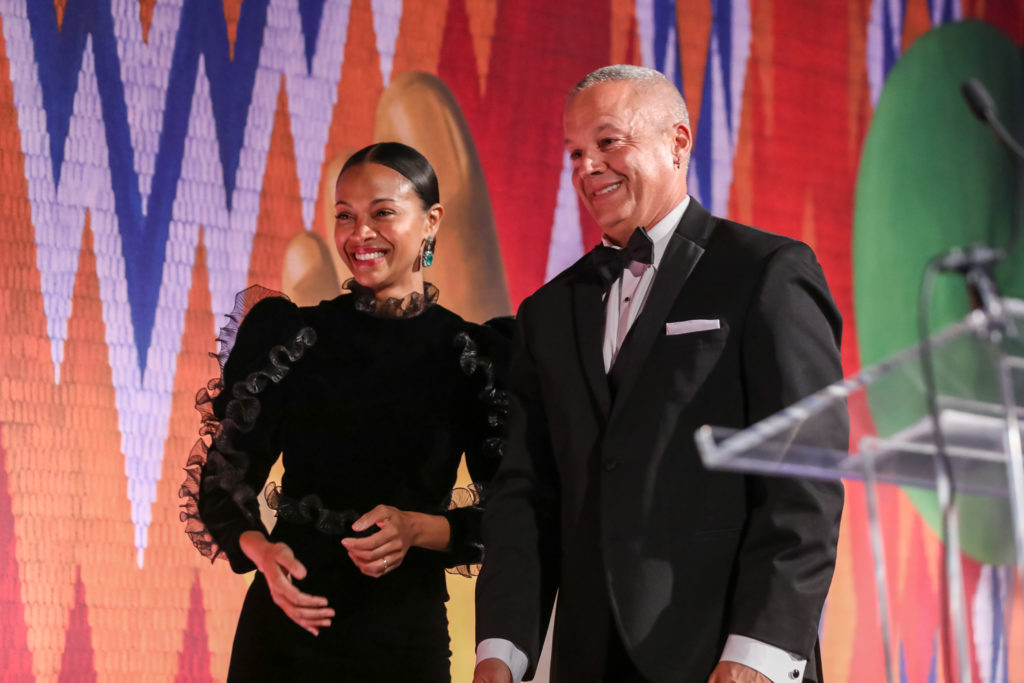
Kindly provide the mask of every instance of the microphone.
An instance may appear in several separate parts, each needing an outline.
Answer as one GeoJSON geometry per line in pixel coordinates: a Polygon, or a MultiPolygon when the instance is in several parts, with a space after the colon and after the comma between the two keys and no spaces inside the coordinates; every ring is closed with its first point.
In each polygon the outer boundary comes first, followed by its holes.
{"type": "MultiPolygon", "coordinates": [[[[1004,129],[999,121],[994,100],[983,84],[977,78],[971,78],[961,84],[961,92],[970,109],[979,120],[989,125],[1003,144],[1012,152],[1024,160],[1024,153],[1004,129]]],[[[984,245],[973,245],[965,248],[956,247],[937,259],[935,265],[940,272],[958,272],[965,275],[972,269],[979,267],[988,269],[1007,256],[1006,250],[990,248],[984,245]]]]}
{"type": "MultiPolygon", "coordinates": [[[[1021,199],[1024,194],[1024,149],[1009,133],[999,118],[994,100],[981,81],[976,78],[970,78],[961,84],[961,92],[968,105],[977,118],[988,125],[1007,151],[1015,158],[1016,176],[1009,241],[1003,251],[1004,255],[1014,251],[1020,236],[1020,221],[1021,199]]],[[[952,270],[959,270],[955,265],[952,270]]]]}
{"type": "Polygon", "coordinates": [[[994,101],[982,83],[977,78],[971,78],[964,82],[961,87],[961,92],[973,112],[978,119],[987,123],[990,117],[995,117],[996,111],[996,107],[994,101]]]}
{"type": "Polygon", "coordinates": [[[988,125],[1007,149],[1020,160],[1024,160],[1024,149],[1008,132],[998,117],[995,102],[983,84],[977,78],[971,78],[961,84],[961,92],[970,108],[977,118],[988,125]]]}
{"type": "Polygon", "coordinates": [[[1005,148],[1015,157],[1016,175],[1017,182],[1011,221],[1011,235],[1005,248],[995,248],[979,244],[963,248],[955,248],[934,258],[928,267],[938,272],[955,272],[965,277],[969,298],[972,308],[984,310],[990,322],[990,330],[994,340],[1005,328],[1005,316],[993,274],[994,266],[1014,251],[1019,235],[1019,202],[1024,183],[1024,149],[1008,132],[998,117],[995,101],[982,83],[977,78],[971,78],[961,84],[961,92],[973,114],[990,128],[1005,148]]]}
{"type": "Polygon", "coordinates": [[[957,272],[964,274],[977,267],[990,268],[1008,255],[1004,249],[996,249],[978,244],[964,248],[956,247],[940,257],[935,264],[939,272],[957,272]]]}

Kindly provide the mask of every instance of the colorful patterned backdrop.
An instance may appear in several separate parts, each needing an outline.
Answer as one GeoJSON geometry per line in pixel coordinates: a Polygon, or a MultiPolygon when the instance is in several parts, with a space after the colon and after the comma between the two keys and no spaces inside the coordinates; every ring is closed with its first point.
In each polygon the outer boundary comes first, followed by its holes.
{"type": "MultiPolygon", "coordinates": [[[[690,191],[715,212],[808,241],[817,251],[847,324],[843,360],[848,374],[859,367],[851,240],[858,161],[888,73],[918,38],[940,24],[979,18],[1024,45],[1024,6],[1008,0],[223,0],[0,0],[0,562],[0,681],[200,681],[224,679],[236,615],[248,580],[203,560],[187,541],[178,517],[180,470],[197,433],[194,393],[218,368],[207,354],[236,292],[254,281],[304,299],[337,292],[338,266],[329,254],[331,180],[345,154],[384,136],[424,145],[440,171],[443,197],[455,207],[437,253],[443,300],[472,318],[504,312],[598,241],[598,230],[581,211],[572,190],[560,125],[565,90],[588,70],[612,62],[640,63],[663,70],[686,94],[696,131],[690,191]]],[[[940,544],[903,492],[893,489],[883,495],[899,659],[905,681],[941,680],[937,575],[940,544]]],[[[837,570],[822,626],[826,676],[831,682],[876,681],[884,678],[863,494],[850,485],[837,570]]],[[[1024,612],[1009,569],[965,558],[975,677],[982,681],[1024,680],[1024,612]]],[[[451,607],[455,681],[468,680],[472,659],[472,583],[455,577],[451,607]]]]}

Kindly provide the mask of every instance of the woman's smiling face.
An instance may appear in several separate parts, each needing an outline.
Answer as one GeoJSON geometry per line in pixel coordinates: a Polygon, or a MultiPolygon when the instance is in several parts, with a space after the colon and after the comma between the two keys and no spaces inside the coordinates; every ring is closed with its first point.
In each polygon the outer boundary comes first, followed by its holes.
{"type": "Polygon", "coordinates": [[[426,208],[412,182],[395,170],[377,163],[367,162],[350,167],[341,174],[336,185],[335,204],[336,214],[334,236],[337,251],[358,283],[373,290],[379,301],[389,297],[401,298],[412,292],[423,292],[423,278],[419,265],[423,242],[436,234],[444,211],[439,203],[426,208]]]}

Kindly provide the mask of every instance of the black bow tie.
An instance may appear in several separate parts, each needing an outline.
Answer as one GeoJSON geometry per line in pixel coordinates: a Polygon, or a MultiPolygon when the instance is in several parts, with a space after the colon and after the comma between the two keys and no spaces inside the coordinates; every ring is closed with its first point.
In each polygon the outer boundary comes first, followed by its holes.
{"type": "Polygon", "coordinates": [[[637,227],[630,237],[625,247],[619,249],[602,245],[596,246],[591,253],[591,258],[606,290],[617,280],[621,277],[623,270],[633,261],[646,264],[651,264],[653,255],[653,241],[643,227],[637,227]]]}

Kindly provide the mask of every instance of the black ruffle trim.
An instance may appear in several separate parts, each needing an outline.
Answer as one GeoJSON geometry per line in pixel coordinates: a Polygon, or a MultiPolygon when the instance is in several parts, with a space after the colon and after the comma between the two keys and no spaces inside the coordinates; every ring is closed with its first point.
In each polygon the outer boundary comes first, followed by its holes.
{"type": "Polygon", "coordinates": [[[217,359],[223,376],[223,370],[237,338],[237,333],[242,321],[251,309],[262,300],[268,298],[276,298],[289,299],[284,293],[257,285],[253,285],[235,294],[234,309],[227,315],[228,321],[220,330],[216,339],[218,346],[218,352],[208,354],[217,359]]]}
{"type": "Polygon", "coordinates": [[[294,524],[309,524],[318,531],[327,535],[346,536],[354,535],[350,526],[362,516],[353,510],[336,511],[324,507],[322,500],[315,494],[307,494],[300,500],[295,500],[283,495],[280,487],[274,482],[269,482],[265,488],[264,496],[268,506],[276,512],[278,518],[294,524]]]}
{"type": "MultiPolygon", "coordinates": [[[[474,482],[465,487],[457,487],[452,490],[449,499],[448,510],[471,508],[482,510],[482,489],[480,485],[474,482]]],[[[472,578],[478,575],[484,559],[485,548],[481,540],[469,541],[468,545],[476,549],[479,559],[473,563],[462,564],[446,568],[446,572],[450,574],[457,574],[468,578],[472,578]]]]}
{"type": "Polygon", "coordinates": [[[356,310],[376,317],[389,318],[410,318],[418,315],[438,301],[439,297],[439,289],[431,283],[424,281],[424,293],[413,292],[402,298],[389,297],[383,302],[378,301],[373,290],[358,283],[353,277],[343,283],[342,287],[352,293],[354,298],[354,306],[356,310]]]}
{"type": "MultiPolygon", "coordinates": [[[[495,370],[493,361],[480,353],[476,343],[467,332],[459,332],[455,338],[455,343],[460,349],[459,363],[461,371],[468,377],[480,377],[483,384],[477,394],[485,409],[489,435],[485,437],[480,446],[480,452],[483,457],[499,461],[504,453],[505,440],[502,434],[508,411],[508,394],[495,385],[495,370]]],[[[448,509],[471,508],[482,510],[484,499],[484,488],[480,482],[473,482],[467,487],[453,489],[449,500],[448,509]]],[[[467,577],[476,576],[483,561],[485,548],[481,542],[475,541],[471,544],[478,549],[479,561],[475,563],[459,565],[447,569],[448,573],[457,574],[467,577]]],[[[498,466],[496,461],[493,470],[498,466]]]]}
{"type": "MultiPolygon", "coordinates": [[[[191,450],[185,468],[186,478],[179,489],[179,498],[183,499],[179,516],[192,543],[203,556],[213,561],[224,554],[199,514],[199,496],[218,488],[228,494],[241,516],[250,524],[258,523],[249,507],[256,499],[256,493],[244,480],[249,464],[249,455],[232,444],[236,435],[249,432],[253,428],[262,407],[257,396],[272,383],[280,383],[288,373],[292,364],[301,359],[307,349],[316,343],[316,331],[309,327],[302,327],[288,344],[274,346],[270,351],[268,364],[231,385],[231,398],[226,405],[223,418],[219,419],[213,409],[214,400],[224,391],[223,376],[213,379],[197,393],[196,408],[201,416],[200,437],[191,450]]],[[[234,344],[240,322],[257,302],[270,296],[284,296],[271,290],[255,286],[237,294],[234,311],[228,316],[231,320],[218,337],[222,347],[217,355],[222,367],[234,344]]]]}
{"type": "MultiPolygon", "coordinates": [[[[505,424],[508,411],[508,394],[495,385],[495,370],[493,362],[488,358],[480,354],[476,342],[465,332],[459,332],[455,338],[456,345],[461,347],[459,362],[461,369],[466,376],[480,375],[484,383],[477,395],[487,410],[487,426],[494,432],[500,433],[505,424]]],[[[504,451],[504,440],[502,436],[495,435],[485,438],[481,451],[489,457],[500,459],[504,451]]]]}

